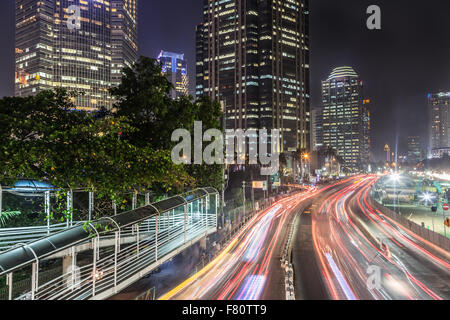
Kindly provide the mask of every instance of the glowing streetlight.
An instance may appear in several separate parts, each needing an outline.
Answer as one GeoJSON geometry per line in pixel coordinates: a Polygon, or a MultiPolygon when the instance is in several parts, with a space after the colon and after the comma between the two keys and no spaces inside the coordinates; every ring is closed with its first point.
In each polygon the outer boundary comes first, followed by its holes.
{"type": "Polygon", "coordinates": [[[391,174],[390,178],[393,182],[397,182],[396,183],[400,181],[400,175],[397,173],[393,173],[395,174],[391,174]]]}
{"type": "Polygon", "coordinates": [[[427,192],[427,193],[422,194],[422,196],[420,197],[423,202],[427,203],[431,202],[434,198],[435,197],[431,194],[427,192]]]}

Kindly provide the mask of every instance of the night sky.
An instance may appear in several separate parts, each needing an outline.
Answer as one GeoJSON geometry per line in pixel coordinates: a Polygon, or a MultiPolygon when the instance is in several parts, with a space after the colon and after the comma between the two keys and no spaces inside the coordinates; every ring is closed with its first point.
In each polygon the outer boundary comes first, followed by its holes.
{"type": "MultiPolygon", "coordinates": [[[[365,84],[366,97],[372,99],[373,133],[373,140],[372,150],[375,160],[382,159],[384,143],[394,144],[398,140],[400,150],[404,149],[403,140],[408,134],[426,135],[426,118],[427,94],[441,90],[450,91],[450,0],[411,1],[407,0],[310,0],[311,22],[311,64],[312,106],[318,106],[320,102],[320,81],[326,78],[334,67],[344,65],[352,65],[360,75],[365,84]],[[382,31],[371,31],[366,28],[366,8],[373,4],[380,5],[382,12],[382,31]]],[[[141,54],[155,57],[161,49],[185,53],[189,61],[192,88],[195,80],[195,27],[202,19],[202,0],[140,0],[139,42],[141,54]]],[[[0,69],[2,73],[0,80],[0,96],[13,95],[14,61],[14,0],[2,0],[3,8],[0,14],[1,31],[3,44],[0,49],[0,69]]]]}

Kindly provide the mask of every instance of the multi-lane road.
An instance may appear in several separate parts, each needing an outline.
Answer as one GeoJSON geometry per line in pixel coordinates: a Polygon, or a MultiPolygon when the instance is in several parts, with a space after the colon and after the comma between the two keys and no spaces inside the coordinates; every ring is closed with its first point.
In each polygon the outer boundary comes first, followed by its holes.
{"type": "Polygon", "coordinates": [[[316,189],[311,189],[303,193],[288,197],[277,202],[271,207],[255,216],[230,243],[217,258],[202,270],[161,298],[162,299],[195,300],[247,300],[270,299],[281,299],[285,296],[283,274],[280,261],[283,241],[287,234],[287,227],[294,213],[302,210],[302,203],[318,194],[316,189]]]}
{"type": "Polygon", "coordinates": [[[316,201],[312,211],[311,227],[312,241],[318,266],[321,272],[322,284],[327,290],[328,298],[353,300],[360,299],[399,299],[403,300],[408,299],[450,299],[450,276],[449,253],[437,247],[407,230],[374,208],[369,197],[370,189],[376,180],[375,176],[354,177],[348,184],[339,186],[316,201]]]}
{"type": "Polygon", "coordinates": [[[376,176],[356,176],[321,189],[311,189],[299,194],[281,200],[268,209],[255,216],[237,236],[225,248],[221,254],[202,270],[160,298],[181,300],[196,299],[240,300],[285,299],[284,276],[280,261],[290,225],[297,213],[300,217],[293,239],[292,257],[294,266],[296,299],[327,299],[346,300],[369,299],[450,299],[450,260],[449,253],[418,237],[391,220],[373,206],[369,197],[370,188],[376,180],[376,176]]]}

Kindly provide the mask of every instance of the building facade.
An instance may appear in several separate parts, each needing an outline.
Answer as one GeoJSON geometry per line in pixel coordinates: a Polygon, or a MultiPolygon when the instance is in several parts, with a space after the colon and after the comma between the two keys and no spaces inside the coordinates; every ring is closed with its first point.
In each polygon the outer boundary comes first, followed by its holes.
{"type": "Polygon", "coordinates": [[[185,59],[184,54],[174,53],[173,52],[161,51],[158,57],[158,61],[161,63],[162,67],[163,73],[167,75],[170,82],[173,84],[174,88],[171,93],[171,97],[174,99],[178,98],[182,96],[189,96],[189,89],[188,66],[187,62],[185,59]]]}
{"type": "Polygon", "coordinates": [[[112,51],[111,74],[111,81],[113,86],[119,85],[122,77],[121,71],[126,67],[132,67],[138,58],[138,0],[111,0],[111,43],[112,51]]]}
{"type": "Polygon", "coordinates": [[[407,141],[408,150],[407,157],[407,162],[412,163],[416,163],[422,160],[423,153],[422,150],[422,144],[420,136],[408,136],[407,141]]]}
{"type": "Polygon", "coordinates": [[[197,27],[196,96],[206,95],[223,103],[226,119],[226,129],[268,129],[280,129],[280,152],[292,152],[300,148],[310,149],[310,112],[309,108],[310,94],[309,71],[309,0],[226,0],[218,2],[214,0],[204,0],[204,16],[203,23],[197,27]]]}
{"type": "Polygon", "coordinates": [[[15,59],[15,96],[33,95],[43,90],[59,87],[80,92],[73,102],[78,109],[95,110],[101,107],[111,108],[112,102],[108,89],[119,82],[121,77],[120,68],[131,63],[137,59],[137,0],[113,0],[109,2],[100,0],[85,1],[81,0],[16,0],[15,59]],[[128,23],[130,19],[134,19],[132,23],[128,23]]]}
{"type": "Polygon", "coordinates": [[[344,162],[343,168],[350,172],[358,172],[365,171],[370,161],[370,100],[365,100],[363,93],[363,83],[358,75],[352,67],[338,67],[333,70],[328,79],[322,82],[322,96],[323,146],[335,149],[344,162]]]}
{"type": "Polygon", "coordinates": [[[450,148],[450,100],[450,92],[441,92],[434,94],[428,94],[429,128],[429,156],[441,153],[432,151],[437,150],[450,148]]]}
{"type": "Polygon", "coordinates": [[[323,147],[323,112],[322,107],[316,107],[311,110],[311,138],[312,136],[311,142],[312,140],[311,145],[313,150],[317,150],[323,147]]]}

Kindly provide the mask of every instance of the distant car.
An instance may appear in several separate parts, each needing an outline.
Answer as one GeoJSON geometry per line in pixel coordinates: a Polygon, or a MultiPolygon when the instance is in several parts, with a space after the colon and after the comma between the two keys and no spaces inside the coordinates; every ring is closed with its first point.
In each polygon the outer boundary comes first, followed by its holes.
{"type": "Polygon", "coordinates": [[[382,251],[386,254],[386,256],[390,258],[391,257],[391,253],[389,247],[384,243],[382,243],[381,246],[382,251]]]}

